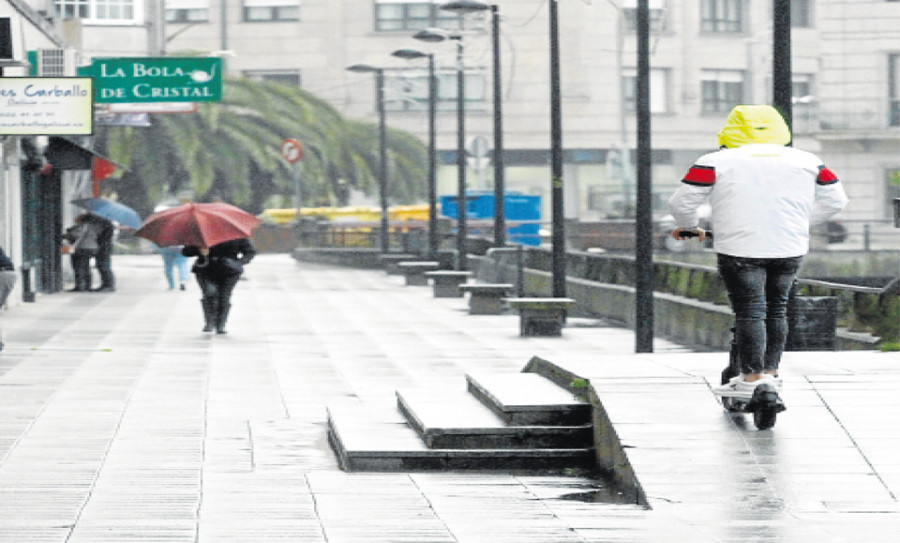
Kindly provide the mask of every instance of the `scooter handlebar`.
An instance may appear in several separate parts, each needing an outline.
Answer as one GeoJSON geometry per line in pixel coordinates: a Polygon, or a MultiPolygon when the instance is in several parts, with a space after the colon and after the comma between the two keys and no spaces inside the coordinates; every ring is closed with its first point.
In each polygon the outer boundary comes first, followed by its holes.
{"type": "MultiPolygon", "coordinates": [[[[684,230],[679,233],[679,239],[689,239],[699,237],[699,233],[691,230],[684,230]]],[[[705,231],[706,238],[711,239],[713,238],[713,231],[705,231]]]]}

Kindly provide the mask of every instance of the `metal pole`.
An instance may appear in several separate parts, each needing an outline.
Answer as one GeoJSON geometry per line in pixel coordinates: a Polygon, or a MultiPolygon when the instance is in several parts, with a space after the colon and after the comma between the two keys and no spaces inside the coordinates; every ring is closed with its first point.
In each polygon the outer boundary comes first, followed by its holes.
{"type": "Polygon", "coordinates": [[[428,146],[428,200],[429,206],[428,229],[428,243],[429,257],[433,258],[437,255],[439,248],[437,213],[436,174],[436,122],[437,100],[437,81],[435,73],[435,62],[433,53],[428,53],[429,92],[429,102],[428,125],[429,129],[428,146]]]}
{"type": "Polygon", "coordinates": [[[503,152],[502,91],[499,10],[499,5],[491,5],[492,20],[493,88],[493,125],[494,147],[493,153],[494,169],[494,245],[502,248],[506,243],[505,195],[505,178],[503,152]]]}
{"type": "Polygon", "coordinates": [[[302,163],[299,161],[293,165],[293,169],[295,190],[295,205],[297,212],[297,222],[300,222],[302,217],[300,213],[302,208],[302,163]]]}
{"type": "Polygon", "coordinates": [[[384,73],[383,69],[375,70],[376,75],[377,97],[377,106],[379,122],[379,151],[380,157],[379,180],[379,194],[381,211],[380,224],[380,249],[383,254],[389,253],[389,213],[387,197],[387,186],[388,182],[386,128],[384,94],[384,73]]]}
{"type": "Polygon", "coordinates": [[[653,285],[653,246],[652,195],[650,92],[649,35],[649,9],[648,0],[638,0],[637,7],[637,150],[637,188],[636,209],[635,284],[636,290],[635,325],[636,353],[653,353],[654,326],[653,285]]]}
{"type": "Polygon", "coordinates": [[[222,60],[224,70],[226,66],[226,57],[223,52],[229,50],[228,49],[228,31],[227,26],[228,22],[227,11],[227,0],[220,0],[220,46],[223,53],[222,60]]]}
{"type": "Polygon", "coordinates": [[[467,261],[467,236],[466,165],[465,132],[465,79],[463,59],[464,53],[464,46],[461,38],[457,38],[457,121],[458,125],[457,138],[458,201],[457,240],[457,270],[464,271],[468,270],[467,261]]]}
{"type": "Polygon", "coordinates": [[[558,0],[549,0],[550,16],[550,63],[551,157],[551,195],[552,261],[551,265],[552,277],[552,297],[566,297],[565,229],[564,222],[562,132],[560,73],[560,58],[558,28],[558,0]]]}
{"type": "Polygon", "coordinates": [[[791,23],[790,0],[773,0],[774,4],[773,9],[773,105],[781,113],[790,129],[792,129],[792,72],[791,49],[791,23]]]}

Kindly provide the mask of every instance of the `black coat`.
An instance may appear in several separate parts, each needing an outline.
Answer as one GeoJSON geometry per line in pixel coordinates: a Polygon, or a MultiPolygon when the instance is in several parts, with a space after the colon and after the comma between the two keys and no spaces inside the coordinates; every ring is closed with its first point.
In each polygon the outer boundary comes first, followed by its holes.
{"type": "Polygon", "coordinates": [[[203,274],[215,280],[223,279],[227,277],[241,274],[243,270],[243,265],[248,263],[256,256],[256,251],[248,238],[240,238],[215,245],[209,248],[209,256],[201,255],[200,247],[188,245],[182,249],[182,255],[190,257],[198,257],[192,268],[193,273],[203,274]]]}

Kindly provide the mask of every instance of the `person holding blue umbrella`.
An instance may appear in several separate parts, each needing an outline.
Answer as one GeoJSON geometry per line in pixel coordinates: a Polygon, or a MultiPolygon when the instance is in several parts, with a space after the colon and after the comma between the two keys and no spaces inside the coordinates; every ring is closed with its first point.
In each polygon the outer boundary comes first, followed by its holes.
{"type": "Polygon", "coordinates": [[[114,245],[115,231],[114,222],[126,227],[136,229],[140,227],[142,222],[138,213],[131,208],[121,203],[103,198],[84,198],[71,201],[72,203],[91,212],[86,219],[93,225],[97,235],[98,246],[95,257],[95,266],[102,282],[95,292],[115,292],[115,278],[111,266],[111,257],[114,245]]]}

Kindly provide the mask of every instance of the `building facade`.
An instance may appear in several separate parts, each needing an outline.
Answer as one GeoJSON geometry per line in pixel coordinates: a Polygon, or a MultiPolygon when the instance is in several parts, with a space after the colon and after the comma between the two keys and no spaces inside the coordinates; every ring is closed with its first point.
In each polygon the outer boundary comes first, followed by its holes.
{"type": "MultiPolygon", "coordinates": [[[[435,54],[439,83],[437,132],[440,163],[439,194],[453,194],[456,189],[456,102],[457,42],[463,43],[467,140],[492,141],[491,36],[487,12],[460,16],[438,9],[441,0],[167,0],[163,3],[138,0],[58,0],[38,3],[54,18],[81,20],[81,46],[85,62],[91,57],[188,52],[224,56],[230,75],[279,81],[300,86],[328,100],[349,117],[376,119],[374,77],[345,70],[351,64],[364,63],[385,69],[388,125],[427,137],[427,75],[424,61],[405,61],[390,55],[395,49],[412,47],[435,54]],[[412,38],[417,31],[440,26],[461,39],[428,44],[412,38]]],[[[851,203],[842,215],[847,220],[885,221],[890,217],[889,198],[897,196],[900,138],[900,2],[893,0],[791,0],[795,146],[819,153],[845,179],[851,203]]],[[[772,101],[772,2],[759,0],[651,0],[651,92],[654,201],[658,211],[694,158],[715,148],[717,132],[731,107],[740,103],[766,103],[772,101]]],[[[633,201],[633,172],[619,166],[624,148],[628,165],[635,146],[636,0],[559,2],[566,217],[593,220],[627,215],[633,201]]],[[[507,188],[549,197],[550,68],[549,3],[532,0],[497,1],[500,18],[501,67],[507,188]]],[[[490,189],[494,175],[488,159],[476,156],[469,161],[468,186],[473,189],[490,189]]]]}

